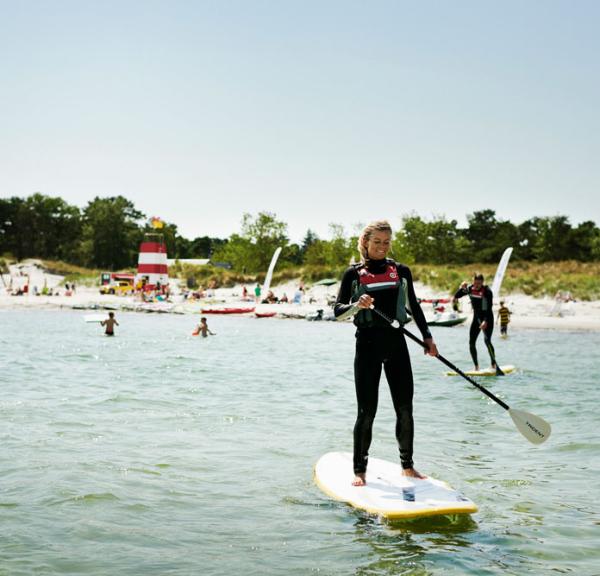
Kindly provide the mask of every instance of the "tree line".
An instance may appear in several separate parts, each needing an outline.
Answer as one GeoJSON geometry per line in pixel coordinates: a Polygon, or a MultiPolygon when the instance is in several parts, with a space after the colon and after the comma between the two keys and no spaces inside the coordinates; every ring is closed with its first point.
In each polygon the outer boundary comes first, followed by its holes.
{"type": "MultiPolygon", "coordinates": [[[[37,193],[25,198],[15,197],[0,200],[0,253],[20,260],[33,257],[62,261],[85,267],[118,270],[136,267],[139,245],[145,234],[155,231],[147,216],[122,196],[94,198],[83,209],[69,204],[59,197],[50,197],[37,193]]],[[[408,264],[445,264],[496,263],[506,247],[513,246],[513,260],[544,262],[571,260],[586,262],[600,262],[600,228],[591,220],[572,226],[567,216],[535,217],[518,224],[498,218],[494,210],[480,210],[467,215],[467,227],[459,227],[457,221],[440,216],[425,220],[415,213],[403,215],[400,228],[395,232],[393,257],[408,264]]],[[[288,236],[287,224],[265,210],[255,215],[243,214],[240,231],[226,238],[216,238],[205,236],[188,239],[179,234],[176,224],[165,222],[160,231],[164,236],[170,258],[209,258],[214,262],[229,263],[235,270],[249,274],[264,272],[276,247],[283,246],[278,266],[319,266],[335,270],[347,265],[356,255],[357,234],[348,233],[341,224],[331,224],[329,238],[325,240],[308,228],[301,243],[292,243],[288,236]]]]}

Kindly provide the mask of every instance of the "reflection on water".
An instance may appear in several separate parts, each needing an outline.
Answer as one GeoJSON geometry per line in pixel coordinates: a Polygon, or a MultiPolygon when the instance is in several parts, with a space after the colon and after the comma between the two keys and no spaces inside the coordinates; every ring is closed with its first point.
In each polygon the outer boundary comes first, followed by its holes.
{"type": "Polygon", "coordinates": [[[477,523],[468,515],[458,515],[431,517],[391,523],[357,513],[358,518],[355,523],[356,533],[355,541],[369,546],[372,550],[368,563],[357,568],[355,574],[360,575],[423,574],[431,574],[428,557],[433,548],[440,554],[453,553],[458,549],[467,548],[472,544],[464,535],[477,530],[477,523]]]}

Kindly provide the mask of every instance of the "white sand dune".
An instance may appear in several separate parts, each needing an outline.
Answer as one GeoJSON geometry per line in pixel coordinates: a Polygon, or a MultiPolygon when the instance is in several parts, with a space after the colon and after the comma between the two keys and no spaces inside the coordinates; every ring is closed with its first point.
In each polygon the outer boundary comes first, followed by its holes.
{"type": "MultiPolygon", "coordinates": [[[[139,300],[132,296],[100,295],[98,287],[77,286],[75,292],[65,296],[64,277],[47,273],[41,267],[39,261],[31,260],[9,267],[10,275],[4,274],[0,283],[0,309],[53,308],[80,308],[91,309],[105,306],[118,309],[142,308],[139,300]],[[7,287],[11,285],[13,290],[24,286],[28,282],[30,288],[28,294],[20,296],[10,295],[7,287]],[[59,294],[51,296],[33,294],[33,285],[40,292],[45,285],[59,294]]],[[[563,303],[559,305],[551,298],[535,298],[521,294],[503,294],[503,298],[512,313],[510,329],[527,328],[579,331],[583,330],[600,331],[600,301],[563,303]]],[[[330,310],[330,304],[335,298],[339,285],[325,286],[311,286],[307,284],[300,304],[257,304],[257,310],[261,312],[274,311],[278,316],[305,317],[321,309],[326,315],[330,310]]],[[[184,299],[182,290],[175,289],[171,299],[171,306],[161,305],[161,311],[198,313],[202,308],[231,306],[242,307],[255,306],[254,301],[242,301],[242,284],[231,288],[220,288],[213,291],[210,298],[194,302],[184,299]]],[[[279,299],[285,293],[291,302],[298,289],[299,281],[291,281],[271,288],[279,299]]],[[[422,298],[448,297],[426,286],[416,282],[415,288],[417,295],[422,298]]],[[[470,315],[470,306],[466,298],[460,301],[465,314],[470,315]]],[[[429,314],[431,309],[429,304],[423,304],[424,313],[429,314]]],[[[254,285],[247,285],[248,293],[253,296],[254,285]]]]}

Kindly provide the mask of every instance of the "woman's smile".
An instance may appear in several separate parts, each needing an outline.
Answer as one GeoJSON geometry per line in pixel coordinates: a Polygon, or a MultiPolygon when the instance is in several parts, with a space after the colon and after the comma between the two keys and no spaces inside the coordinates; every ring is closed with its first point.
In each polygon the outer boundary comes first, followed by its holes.
{"type": "Polygon", "coordinates": [[[371,236],[367,242],[367,252],[370,258],[378,260],[386,257],[391,247],[391,233],[384,231],[375,231],[371,236]]]}

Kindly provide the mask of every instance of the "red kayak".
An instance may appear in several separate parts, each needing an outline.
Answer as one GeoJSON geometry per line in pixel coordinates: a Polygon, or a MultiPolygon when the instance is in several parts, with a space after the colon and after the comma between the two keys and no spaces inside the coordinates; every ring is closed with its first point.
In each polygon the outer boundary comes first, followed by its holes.
{"type": "Polygon", "coordinates": [[[258,318],[264,318],[273,317],[278,313],[274,311],[271,312],[255,312],[255,316],[258,318]]]}
{"type": "Polygon", "coordinates": [[[202,309],[200,313],[207,314],[240,314],[251,313],[256,309],[254,307],[248,308],[243,308],[224,308],[202,309]]]}
{"type": "Polygon", "coordinates": [[[439,298],[435,299],[417,299],[422,303],[450,303],[451,299],[449,298],[439,298]]]}

